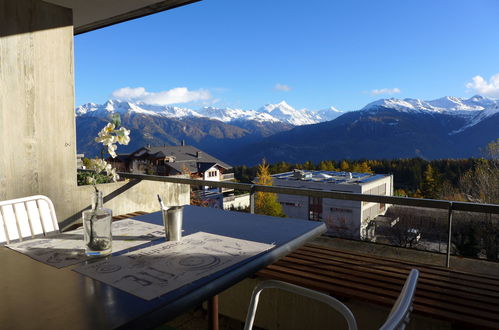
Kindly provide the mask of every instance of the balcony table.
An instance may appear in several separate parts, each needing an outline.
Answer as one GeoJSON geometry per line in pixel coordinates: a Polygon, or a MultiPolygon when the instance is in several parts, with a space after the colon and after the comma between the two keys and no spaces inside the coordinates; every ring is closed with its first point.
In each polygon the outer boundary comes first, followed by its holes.
{"type": "MultiPolygon", "coordinates": [[[[0,247],[0,327],[7,329],[103,329],[124,328],[129,329],[154,327],[167,321],[221,292],[301,246],[307,241],[325,232],[324,223],[285,218],[279,218],[191,206],[185,206],[184,211],[184,237],[199,231],[259,242],[276,244],[274,248],[254,257],[245,260],[211,275],[201,278],[187,285],[152,300],[147,301],[71,270],[74,266],[58,269],[44,264],[6,247],[0,247]]],[[[134,219],[162,225],[162,217],[160,212],[135,217],[134,219]]],[[[164,239],[158,239],[155,243],[162,243],[164,239]]]]}

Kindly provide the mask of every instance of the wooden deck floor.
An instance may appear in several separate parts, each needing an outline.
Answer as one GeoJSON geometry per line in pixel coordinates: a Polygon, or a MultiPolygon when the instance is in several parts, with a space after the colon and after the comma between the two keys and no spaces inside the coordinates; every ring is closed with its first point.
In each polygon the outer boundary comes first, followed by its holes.
{"type": "Polygon", "coordinates": [[[414,312],[453,322],[458,328],[490,328],[499,329],[499,278],[491,277],[450,270],[446,268],[384,258],[366,254],[342,251],[314,244],[308,244],[257,273],[261,277],[282,280],[328,293],[336,297],[352,298],[388,306],[393,305],[410,270],[416,268],[421,271],[414,302],[414,312]]]}

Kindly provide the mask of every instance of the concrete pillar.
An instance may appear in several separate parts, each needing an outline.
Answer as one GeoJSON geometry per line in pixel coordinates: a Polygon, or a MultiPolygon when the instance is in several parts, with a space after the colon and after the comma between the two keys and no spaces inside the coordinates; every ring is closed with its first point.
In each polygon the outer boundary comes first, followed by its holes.
{"type": "Polygon", "coordinates": [[[65,197],[70,195],[76,184],[75,179],[76,167],[73,59],[73,31],[71,10],[36,0],[0,0],[0,156],[0,200],[39,194],[43,194],[51,197],[56,205],[64,201],[65,197]]]}
{"type": "MultiPolygon", "coordinates": [[[[74,68],[72,10],[38,0],[0,0],[0,200],[5,200],[39,194],[48,196],[54,203],[59,222],[67,224],[72,221],[76,221],[83,208],[89,205],[91,187],[77,187],[76,176],[76,139],[74,105],[74,68]]],[[[105,205],[114,209],[116,214],[141,210],[146,211],[158,210],[156,194],[160,193],[166,196],[165,203],[172,205],[189,203],[189,187],[163,183],[144,182],[137,185],[125,183],[117,183],[101,188],[105,194],[119,195],[105,205]]]]}

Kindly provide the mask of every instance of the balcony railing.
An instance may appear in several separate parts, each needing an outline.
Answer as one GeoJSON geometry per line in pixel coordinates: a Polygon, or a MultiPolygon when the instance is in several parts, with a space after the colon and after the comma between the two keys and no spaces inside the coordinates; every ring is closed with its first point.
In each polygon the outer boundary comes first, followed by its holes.
{"type": "Polygon", "coordinates": [[[453,211],[462,211],[495,214],[499,214],[499,205],[450,201],[391,196],[369,195],[357,193],[339,192],[310,189],[269,186],[221,181],[213,181],[183,178],[168,176],[149,175],[125,173],[119,173],[122,178],[156,181],[190,185],[195,186],[203,185],[215,187],[234,189],[242,191],[246,191],[250,193],[250,212],[255,213],[255,192],[264,192],[327,198],[334,199],[356,201],[362,201],[387,204],[428,208],[433,209],[447,210],[447,240],[446,267],[450,267],[451,246],[453,219],[453,211]]]}
{"type": "Polygon", "coordinates": [[[234,173],[225,173],[221,175],[221,181],[223,181],[234,180],[235,178],[234,173]]]}

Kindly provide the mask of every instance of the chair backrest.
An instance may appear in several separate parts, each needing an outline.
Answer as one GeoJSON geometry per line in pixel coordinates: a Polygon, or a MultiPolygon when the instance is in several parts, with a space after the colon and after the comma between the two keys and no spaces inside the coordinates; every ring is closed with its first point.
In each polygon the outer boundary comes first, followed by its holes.
{"type": "Polygon", "coordinates": [[[253,291],[246,319],[244,330],[248,330],[252,329],[256,313],[259,297],[262,290],[269,288],[277,288],[323,302],[339,312],[346,319],[349,330],[356,330],[357,326],[355,318],[348,307],[338,300],[328,295],[312,290],[285,282],[273,280],[267,280],[259,283],[253,291]]]}
{"type": "Polygon", "coordinates": [[[4,201],[0,201],[0,244],[8,243],[26,238],[31,238],[54,232],[58,232],[59,228],[53,204],[48,197],[40,195],[4,201]]]}
{"type": "Polygon", "coordinates": [[[410,321],[410,314],[412,311],[412,304],[418,280],[419,275],[419,271],[415,269],[412,269],[407,279],[406,280],[402,290],[395,303],[387,319],[380,329],[381,330],[391,330],[398,329],[403,330],[410,321]]]}

